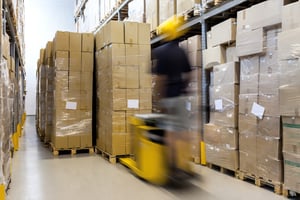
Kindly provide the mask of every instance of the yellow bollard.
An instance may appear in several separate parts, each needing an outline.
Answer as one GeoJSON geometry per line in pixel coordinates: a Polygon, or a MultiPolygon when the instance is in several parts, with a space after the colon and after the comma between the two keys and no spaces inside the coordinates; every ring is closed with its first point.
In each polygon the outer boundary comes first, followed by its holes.
{"type": "Polygon", "coordinates": [[[4,184],[0,184],[0,200],[5,200],[6,193],[5,190],[5,185],[4,184]]]}
{"type": "Polygon", "coordinates": [[[19,136],[17,132],[15,134],[14,132],[12,139],[14,147],[14,151],[18,151],[19,147],[19,136]]]}
{"type": "Polygon", "coordinates": [[[18,137],[21,137],[22,135],[21,130],[21,126],[20,122],[17,126],[17,131],[18,137]]]}
{"type": "Polygon", "coordinates": [[[202,140],[200,143],[201,155],[201,163],[202,165],[206,165],[206,157],[205,144],[202,140]]]}

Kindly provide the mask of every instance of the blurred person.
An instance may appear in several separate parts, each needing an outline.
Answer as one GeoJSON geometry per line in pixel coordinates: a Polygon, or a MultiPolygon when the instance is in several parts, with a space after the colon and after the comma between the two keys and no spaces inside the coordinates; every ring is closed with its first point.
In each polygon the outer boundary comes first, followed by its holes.
{"type": "Polygon", "coordinates": [[[172,176],[180,171],[180,169],[184,168],[188,161],[185,161],[177,155],[182,155],[182,152],[186,152],[190,149],[183,149],[185,148],[190,148],[184,144],[188,142],[188,133],[187,131],[189,122],[188,115],[188,110],[186,106],[185,96],[187,95],[187,88],[190,78],[191,66],[185,51],[178,46],[178,38],[184,33],[177,30],[182,22],[181,20],[175,16],[173,18],[163,24],[158,28],[159,34],[163,34],[167,43],[153,50],[153,56],[156,62],[156,66],[154,68],[153,73],[157,75],[156,79],[157,89],[160,98],[159,103],[161,112],[166,115],[165,119],[161,123],[162,128],[166,131],[166,141],[168,152],[168,160],[172,176]],[[180,145],[180,152],[177,150],[180,145]]]}

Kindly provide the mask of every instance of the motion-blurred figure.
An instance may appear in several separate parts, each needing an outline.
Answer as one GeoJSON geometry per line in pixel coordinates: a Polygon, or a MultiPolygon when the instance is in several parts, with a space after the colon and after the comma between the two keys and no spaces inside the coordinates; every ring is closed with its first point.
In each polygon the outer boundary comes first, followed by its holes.
{"type": "Polygon", "coordinates": [[[162,127],[167,133],[166,141],[168,149],[168,160],[172,176],[180,171],[185,171],[189,164],[187,158],[186,160],[187,155],[183,155],[183,152],[189,152],[189,146],[188,133],[187,131],[189,122],[188,115],[188,111],[186,108],[185,96],[187,95],[187,89],[191,68],[188,58],[184,50],[179,47],[177,39],[184,33],[177,30],[178,29],[184,20],[175,16],[158,27],[158,33],[166,36],[165,39],[167,43],[158,48],[153,51],[153,55],[156,61],[156,65],[153,71],[157,76],[157,80],[156,82],[158,91],[160,96],[159,105],[162,113],[166,114],[166,118],[162,121],[162,127]]]}

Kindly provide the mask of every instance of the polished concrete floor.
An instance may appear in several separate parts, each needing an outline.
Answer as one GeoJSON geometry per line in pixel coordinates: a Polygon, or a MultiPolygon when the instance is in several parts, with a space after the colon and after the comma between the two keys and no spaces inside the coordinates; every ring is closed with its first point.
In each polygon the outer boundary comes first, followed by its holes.
{"type": "Polygon", "coordinates": [[[164,187],[157,187],[143,181],[134,176],[128,169],[119,164],[113,165],[108,162],[98,155],[80,154],[75,156],[65,155],[54,157],[47,147],[40,142],[36,134],[34,117],[28,117],[25,126],[25,134],[21,139],[21,148],[15,155],[13,160],[12,181],[7,198],[9,200],[86,200],[98,199],[105,200],[121,200],[125,199],[136,200],[174,200],[178,199],[191,200],[197,199],[210,200],[226,199],[235,200],[269,200],[286,199],[281,196],[275,194],[270,190],[257,187],[254,185],[220,173],[203,166],[195,165],[195,169],[200,176],[196,179],[190,181],[182,186],[164,187]]]}

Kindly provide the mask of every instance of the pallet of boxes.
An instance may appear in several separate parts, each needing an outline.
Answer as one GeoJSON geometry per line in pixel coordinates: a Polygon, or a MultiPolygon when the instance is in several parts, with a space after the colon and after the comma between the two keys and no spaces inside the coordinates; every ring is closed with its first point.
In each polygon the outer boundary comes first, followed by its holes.
{"type": "MultiPolygon", "coordinates": [[[[48,88],[51,96],[51,92],[53,92],[53,110],[47,118],[52,119],[52,123],[47,125],[51,128],[50,143],[54,156],[65,150],[75,154],[80,150],[86,150],[91,153],[93,151],[92,138],[92,104],[93,82],[93,54],[94,36],[90,33],[78,33],[57,31],[52,46],[53,51],[52,53],[54,64],[54,72],[48,73],[49,76],[54,75],[54,77],[48,77],[48,88]]],[[[51,97],[49,97],[49,102],[51,106],[51,97]]]]}
{"type": "Polygon", "coordinates": [[[132,22],[125,22],[111,21],[96,33],[96,56],[97,101],[97,124],[97,130],[96,147],[97,151],[114,163],[118,157],[132,154],[131,145],[131,136],[129,122],[130,117],[136,114],[142,114],[151,113],[152,105],[152,94],[151,90],[152,84],[150,69],[150,56],[151,52],[150,41],[150,27],[148,24],[132,22]]]}
{"type": "Polygon", "coordinates": [[[278,44],[277,46],[278,35],[281,31],[281,1],[269,0],[238,12],[237,15],[237,37],[236,41],[237,53],[240,59],[240,84],[239,107],[239,152],[240,164],[239,177],[242,179],[249,179],[254,180],[257,186],[266,185],[271,186],[278,195],[282,192],[283,174],[282,149],[282,137],[279,108],[279,77],[280,73],[278,61],[278,44]]]}
{"type": "Polygon", "coordinates": [[[300,30],[300,23],[299,19],[300,15],[299,11],[300,9],[300,3],[298,0],[297,2],[282,6],[282,31],[278,36],[278,58],[280,66],[280,86],[279,90],[280,106],[280,113],[282,117],[283,135],[283,147],[284,169],[284,187],[283,192],[284,196],[290,196],[295,195],[300,196],[300,117],[300,84],[299,80],[300,72],[300,42],[299,38],[300,30]]]}
{"type": "Polygon", "coordinates": [[[210,116],[209,123],[204,125],[204,138],[206,154],[206,161],[209,167],[215,167],[219,169],[223,172],[228,171],[236,173],[239,167],[238,136],[238,109],[239,101],[238,97],[239,89],[239,74],[240,70],[239,61],[235,54],[236,24],[236,19],[231,18],[223,22],[212,27],[211,30],[207,34],[207,38],[208,48],[203,51],[203,64],[204,66],[210,74],[209,96],[210,116]]]}

